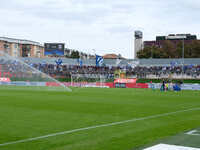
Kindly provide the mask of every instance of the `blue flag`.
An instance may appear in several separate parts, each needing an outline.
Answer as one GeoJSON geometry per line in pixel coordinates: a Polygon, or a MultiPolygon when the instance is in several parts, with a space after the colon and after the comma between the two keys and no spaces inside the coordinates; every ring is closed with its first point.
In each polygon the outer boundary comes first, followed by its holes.
{"type": "Polygon", "coordinates": [[[83,63],[82,59],[81,61],[80,59],[80,67],[82,67],[83,63]]]}
{"type": "Polygon", "coordinates": [[[62,59],[59,58],[59,59],[55,61],[57,65],[62,65],[63,62],[62,59]]]}
{"type": "Polygon", "coordinates": [[[83,63],[82,59],[77,59],[77,61],[80,67],[82,67],[83,63]]]}
{"type": "Polygon", "coordinates": [[[81,59],[77,59],[77,62],[80,67],[84,66],[83,65],[83,60],[81,59]]]}
{"type": "Polygon", "coordinates": [[[98,55],[96,55],[96,66],[98,67],[103,65],[104,61],[103,57],[98,55]]]}

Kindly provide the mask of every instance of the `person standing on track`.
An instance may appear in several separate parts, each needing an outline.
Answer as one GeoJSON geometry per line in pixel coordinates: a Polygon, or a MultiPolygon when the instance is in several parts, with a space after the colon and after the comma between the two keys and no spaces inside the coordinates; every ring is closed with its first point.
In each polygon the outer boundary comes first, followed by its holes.
{"type": "Polygon", "coordinates": [[[165,91],[165,81],[163,79],[162,83],[160,91],[161,89],[161,91],[165,91]]]}

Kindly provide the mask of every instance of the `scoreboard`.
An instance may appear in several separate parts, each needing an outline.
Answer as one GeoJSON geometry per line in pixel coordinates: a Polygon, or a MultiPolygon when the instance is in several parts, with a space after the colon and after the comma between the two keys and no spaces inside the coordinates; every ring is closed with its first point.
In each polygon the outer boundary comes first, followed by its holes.
{"type": "Polygon", "coordinates": [[[46,43],[44,44],[45,50],[44,54],[46,55],[59,56],[64,56],[64,54],[65,44],[63,43],[46,43]]]}

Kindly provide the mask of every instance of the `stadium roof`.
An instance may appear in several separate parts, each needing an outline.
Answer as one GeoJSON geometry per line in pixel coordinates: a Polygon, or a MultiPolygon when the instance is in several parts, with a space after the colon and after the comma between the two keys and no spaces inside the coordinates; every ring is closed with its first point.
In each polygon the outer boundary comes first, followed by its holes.
{"type": "MultiPolygon", "coordinates": [[[[136,64],[140,66],[169,66],[173,63],[180,66],[181,65],[183,64],[183,59],[134,59],[136,60],[130,59],[129,60],[123,59],[104,59],[104,64],[110,66],[126,66],[132,64],[136,64]]],[[[20,58],[24,61],[28,61],[34,63],[42,63],[55,64],[55,61],[59,58],[20,58]]],[[[184,59],[184,64],[187,65],[200,65],[200,58],[195,58],[191,59],[184,59]]],[[[79,64],[76,59],[65,58],[61,58],[63,62],[63,64],[72,65],[79,65],[79,64]]],[[[83,59],[83,65],[88,66],[95,66],[96,64],[96,60],[94,59],[83,59]]]]}
{"type": "Polygon", "coordinates": [[[25,44],[27,44],[39,46],[43,47],[43,45],[38,42],[32,41],[31,40],[17,39],[5,37],[0,37],[0,41],[5,41],[11,43],[25,44]]]}
{"type": "Polygon", "coordinates": [[[122,56],[114,54],[107,54],[102,57],[105,59],[126,59],[122,57],[122,56]]]}

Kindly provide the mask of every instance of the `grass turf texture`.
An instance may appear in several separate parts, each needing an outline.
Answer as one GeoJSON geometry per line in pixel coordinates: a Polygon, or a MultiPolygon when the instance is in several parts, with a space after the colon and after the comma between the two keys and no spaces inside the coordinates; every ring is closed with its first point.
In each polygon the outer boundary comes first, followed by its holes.
{"type": "MultiPolygon", "coordinates": [[[[74,88],[72,93],[49,91],[27,90],[21,87],[19,91],[14,88],[8,89],[4,87],[0,87],[0,144],[8,142],[46,135],[48,134],[103,124],[144,117],[187,109],[200,107],[200,100],[199,96],[200,92],[194,91],[183,91],[179,93],[171,92],[163,92],[139,89],[108,89],[86,88],[74,88]]],[[[21,143],[0,147],[0,150],[86,150],[130,150],[139,148],[156,141],[200,126],[200,110],[179,113],[167,116],[127,123],[119,125],[99,128],[63,135],[56,136],[29,142],[21,143]]]]}

